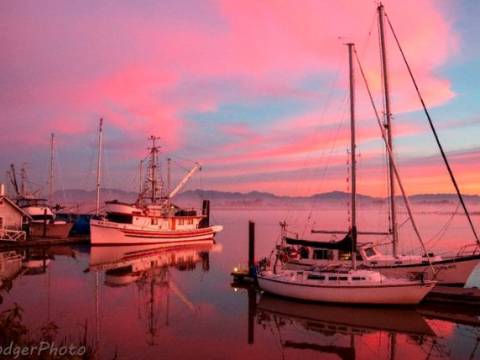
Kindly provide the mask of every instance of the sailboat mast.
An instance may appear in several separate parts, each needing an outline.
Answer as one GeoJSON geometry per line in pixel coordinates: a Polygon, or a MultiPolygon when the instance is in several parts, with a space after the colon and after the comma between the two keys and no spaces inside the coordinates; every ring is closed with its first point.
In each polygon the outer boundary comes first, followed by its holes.
{"type": "MultiPolygon", "coordinates": [[[[381,60],[382,64],[383,86],[384,90],[385,120],[384,126],[386,130],[388,145],[393,155],[393,146],[392,133],[391,118],[390,99],[388,77],[387,59],[385,42],[384,23],[384,7],[381,2],[377,9],[378,13],[380,41],[381,60]]],[[[388,156],[388,169],[390,201],[390,230],[392,233],[392,251],[394,256],[397,256],[398,250],[398,235],[396,217],[395,192],[395,183],[392,159],[388,156]]]]}
{"type": "Polygon", "coordinates": [[[99,215],[100,201],[100,191],[101,169],[101,155],[102,151],[103,131],[103,118],[101,118],[99,122],[98,144],[97,164],[96,175],[96,210],[95,214],[98,216],[99,215]]]}
{"type": "Polygon", "coordinates": [[[50,160],[49,175],[49,179],[48,183],[49,187],[49,195],[48,200],[49,198],[49,203],[52,204],[53,196],[53,189],[54,183],[53,185],[54,178],[53,173],[54,175],[54,133],[51,133],[50,142],[50,160]]]}
{"type": "Polygon", "coordinates": [[[168,158],[167,161],[167,180],[166,193],[168,194],[170,192],[171,188],[171,158],[168,158]]]}
{"type": "Polygon", "coordinates": [[[356,149],[355,126],[355,97],[354,76],[353,57],[354,43],[348,43],[349,65],[349,76],[350,98],[351,138],[351,147],[350,151],[351,155],[351,230],[350,230],[352,238],[352,265],[355,270],[356,268],[356,241],[357,237],[356,216],[356,149]]]}

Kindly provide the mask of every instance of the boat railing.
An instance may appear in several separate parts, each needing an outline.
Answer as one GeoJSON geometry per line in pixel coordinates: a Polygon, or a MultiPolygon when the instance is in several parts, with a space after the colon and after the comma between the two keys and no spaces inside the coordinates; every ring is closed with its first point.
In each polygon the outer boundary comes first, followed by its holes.
{"type": "Polygon", "coordinates": [[[3,241],[12,241],[10,242],[25,241],[26,239],[26,232],[21,230],[15,230],[3,228],[0,228],[0,240],[3,241]]]}
{"type": "Polygon", "coordinates": [[[469,256],[480,255],[480,245],[478,244],[468,244],[459,249],[459,250],[457,253],[456,257],[465,256],[469,256]]]}

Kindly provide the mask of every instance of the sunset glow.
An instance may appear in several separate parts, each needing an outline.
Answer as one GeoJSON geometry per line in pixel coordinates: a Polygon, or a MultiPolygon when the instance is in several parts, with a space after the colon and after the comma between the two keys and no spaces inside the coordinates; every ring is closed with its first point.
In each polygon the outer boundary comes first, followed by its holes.
{"type": "MultiPolygon", "coordinates": [[[[152,2],[102,1],[3,1],[0,5],[2,54],[0,58],[1,76],[0,169],[6,171],[10,163],[27,163],[32,181],[43,183],[47,176],[49,133],[55,133],[57,141],[57,178],[64,189],[93,189],[92,173],[97,121],[102,116],[105,121],[105,187],[135,190],[138,162],[144,155],[149,134],[160,135],[163,155],[200,161],[203,165],[202,181],[193,181],[189,187],[230,191],[266,191],[284,195],[308,195],[319,192],[346,189],[348,133],[347,62],[346,41],[355,41],[378,105],[381,109],[381,83],[375,5],[372,1],[302,1],[301,7],[297,1],[164,1],[152,2]]],[[[479,103],[477,99],[479,48],[474,38],[479,29],[469,2],[442,2],[431,0],[392,1],[385,1],[386,11],[395,27],[433,117],[463,191],[470,194],[480,193],[479,103]]],[[[387,33],[388,52],[396,153],[409,193],[450,193],[454,191],[393,38],[387,33]]],[[[385,196],[383,144],[359,73],[357,73],[359,164],[359,192],[385,196]]]]}

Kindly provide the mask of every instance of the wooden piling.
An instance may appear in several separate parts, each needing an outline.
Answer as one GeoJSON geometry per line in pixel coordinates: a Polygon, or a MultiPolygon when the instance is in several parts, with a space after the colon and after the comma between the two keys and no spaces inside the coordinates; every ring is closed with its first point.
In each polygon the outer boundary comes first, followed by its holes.
{"type": "Polygon", "coordinates": [[[43,238],[46,238],[47,232],[47,209],[44,209],[44,213],[43,226],[43,238]]]}
{"type": "Polygon", "coordinates": [[[255,264],[254,260],[255,254],[255,222],[254,222],[250,220],[249,223],[249,238],[248,257],[248,261],[249,275],[252,277],[256,276],[255,275],[255,264]]]}
{"type": "Polygon", "coordinates": [[[203,200],[202,205],[202,215],[206,216],[205,217],[203,221],[204,221],[204,227],[206,227],[210,226],[210,201],[208,200],[203,200]]]}

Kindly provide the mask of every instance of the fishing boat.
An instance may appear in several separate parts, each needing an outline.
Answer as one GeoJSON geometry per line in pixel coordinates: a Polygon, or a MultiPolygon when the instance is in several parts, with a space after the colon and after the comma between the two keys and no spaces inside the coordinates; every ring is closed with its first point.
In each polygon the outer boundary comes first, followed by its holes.
{"type": "MultiPolygon", "coordinates": [[[[147,184],[140,192],[137,200],[134,204],[130,204],[117,201],[107,201],[105,208],[105,217],[98,219],[91,219],[90,223],[91,243],[95,245],[114,245],[160,243],[194,242],[213,238],[215,234],[221,231],[223,227],[219,225],[209,226],[209,201],[204,199],[201,215],[195,210],[183,209],[172,203],[172,199],[188,181],[198,169],[202,168],[198,162],[193,167],[173,190],[165,192],[157,174],[159,148],[156,143],[157,137],[151,136],[152,144],[149,155],[147,184]]],[[[98,212],[98,196],[97,198],[97,214],[98,212]]],[[[171,178],[168,172],[167,179],[171,178]]]]}
{"type": "MultiPolygon", "coordinates": [[[[10,180],[16,193],[15,203],[31,218],[29,225],[29,229],[31,237],[38,237],[59,238],[63,239],[68,237],[73,226],[73,224],[66,221],[57,219],[55,212],[55,208],[60,210],[60,206],[53,207],[48,203],[49,201],[38,196],[39,190],[31,191],[27,188],[27,172],[24,166],[21,169],[21,182],[18,183],[15,170],[15,166],[11,163],[9,174],[10,180]]],[[[50,201],[51,203],[51,194],[50,201]]]]}
{"type": "MultiPolygon", "coordinates": [[[[395,275],[406,276],[412,273],[422,273],[429,278],[434,278],[443,285],[464,286],[472,272],[480,262],[480,241],[457,183],[419,90],[405,56],[404,60],[418,94],[443,159],[475,239],[477,243],[464,246],[455,253],[445,256],[436,256],[430,251],[423,247],[423,255],[404,255],[399,252],[399,243],[395,189],[395,180],[402,191],[402,196],[411,222],[417,237],[421,237],[410,208],[408,197],[404,190],[393,155],[393,150],[390,101],[389,94],[387,61],[385,48],[384,19],[386,18],[399,48],[403,56],[404,54],[392,25],[384,11],[384,7],[381,3],[377,8],[380,34],[380,52],[382,63],[382,76],[384,92],[385,116],[385,123],[381,122],[370,93],[366,79],[362,73],[382,135],[387,150],[389,181],[389,231],[383,232],[373,232],[365,231],[360,235],[375,236],[387,236],[392,249],[390,254],[385,254],[380,248],[387,244],[370,241],[363,243],[358,243],[356,249],[359,264],[373,270],[379,271],[388,276],[395,275]]],[[[352,239],[343,231],[312,230],[312,234],[321,234],[340,235],[344,238],[339,241],[321,241],[299,238],[298,234],[283,237],[284,252],[283,257],[289,268],[296,269],[306,269],[312,266],[324,266],[333,262],[347,265],[352,254],[350,250],[352,239]]]]}
{"type": "Polygon", "coordinates": [[[278,268],[278,255],[272,267],[260,270],[257,276],[259,285],[262,290],[276,295],[303,300],[347,304],[374,304],[397,305],[417,305],[435,285],[435,281],[403,277],[399,278],[389,278],[377,271],[357,268],[356,257],[357,224],[356,215],[356,148],[355,125],[355,94],[353,56],[354,52],[354,43],[348,43],[350,84],[350,133],[351,141],[350,145],[351,165],[351,224],[348,232],[352,240],[351,249],[351,267],[333,268],[329,267],[313,268],[306,270],[293,270],[282,267],[278,268]]]}

